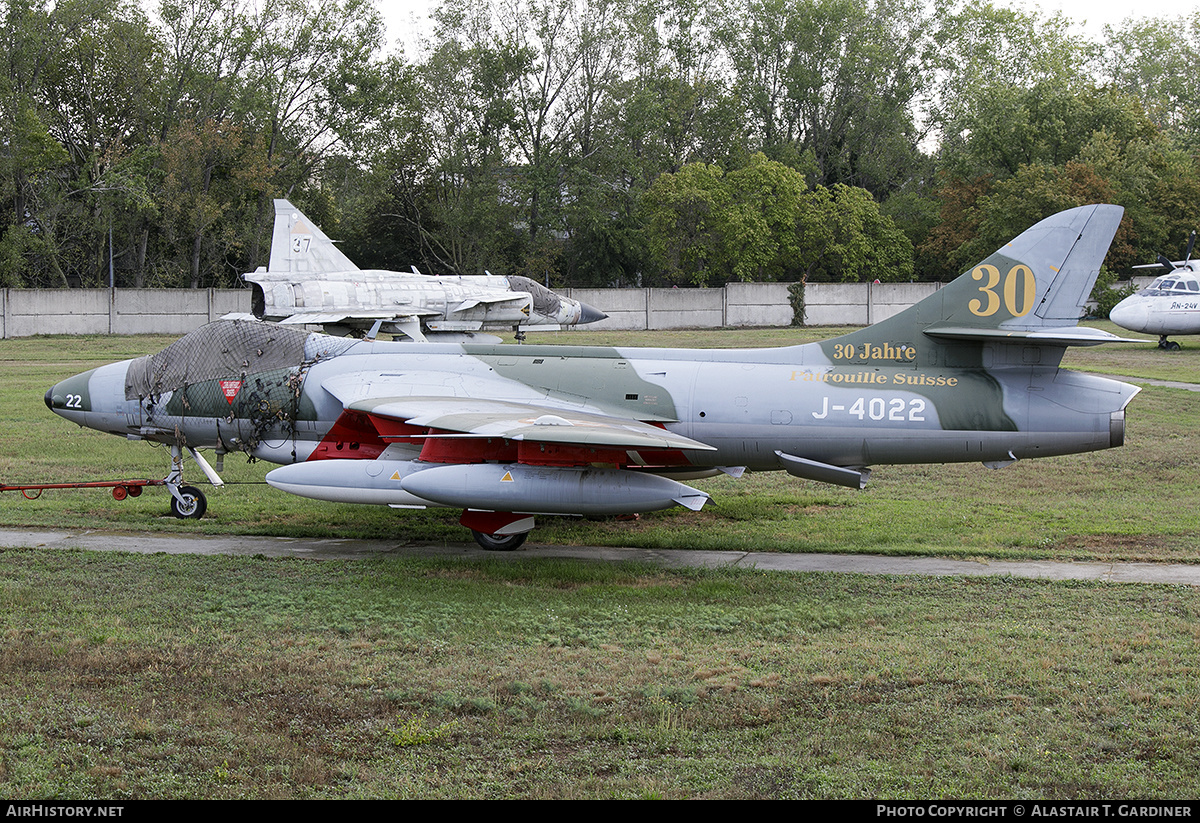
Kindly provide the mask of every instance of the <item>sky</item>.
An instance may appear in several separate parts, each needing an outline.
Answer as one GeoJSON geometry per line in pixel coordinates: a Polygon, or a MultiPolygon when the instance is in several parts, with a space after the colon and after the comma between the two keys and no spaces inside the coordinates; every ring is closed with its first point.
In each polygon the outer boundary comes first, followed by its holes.
{"type": "MultiPolygon", "coordinates": [[[[1039,2],[1013,2],[1006,4],[1001,0],[997,0],[997,5],[1040,9],[1046,13],[1061,11],[1074,21],[1083,25],[1086,33],[1095,38],[1102,36],[1104,25],[1118,25],[1130,16],[1143,17],[1174,17],[1188,13],[1200,7],[1198,0],[1138,0],[1135,12],[1126,0],[1043,0],[1039,2]]],[[[438,0],[379,0],[379,7],[386,19],[389,43],[402,42],[410,56],[416,55],[421,30],[429,30],[429,12],[438,5],[438,0]],[[418,23],[415,32],[410,20],[418,23]]]]}
{"type": "Polygon", "coordinates": [[[1027,8],[1036,8],[1046,13],[1061,11],[1075,22],[1082,23],[1086,20],[1085,31],[1092,36],[1100,36],[1105,25],[1117,25],[1130,17],[1176,17],[1194,11],[1198,6],[1197,2],[1184,0],[1138,0],[1135,11],[1133,4],[1119,0],[1045,0],[1039,3],[1010,4],[1027,8]]]}

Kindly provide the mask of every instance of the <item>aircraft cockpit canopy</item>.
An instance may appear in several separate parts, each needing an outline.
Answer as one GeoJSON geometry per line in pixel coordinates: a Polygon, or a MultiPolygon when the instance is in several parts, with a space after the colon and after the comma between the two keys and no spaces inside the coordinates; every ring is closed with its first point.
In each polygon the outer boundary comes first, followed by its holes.
{"type": "Polygon", "coordinates": [[[1200,295],[1200,276],[1188,270],[1181,269],[1156,279],[1141,294],[1153,296],[1164,295],[1187,295],[1196,296],[1200,295]]]}
{"type": "Polygon", "coordinates": [[[220,320],[190,332],[160,352],[132,360],[126,374],[125,397],[131,399],[155,396],[195,383],[221,379],[243,377],[249,373],[292,369],[325,357],[336,356],[357,341],[307,332],[303,330],[256,321],[220,320]]]}

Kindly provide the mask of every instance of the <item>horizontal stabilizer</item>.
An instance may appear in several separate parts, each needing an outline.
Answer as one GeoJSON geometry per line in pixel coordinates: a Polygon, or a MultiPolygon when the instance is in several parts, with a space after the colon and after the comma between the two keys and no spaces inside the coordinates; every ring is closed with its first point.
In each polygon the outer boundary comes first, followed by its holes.
{"type": "Polygon", "coordinates": [[[1086,327],[1068,327],[1031,330],[970,328],[956,327],[937,327],[924,330],[926,334],[932,337],[960,340],[992,341],[999,340],[1026,340],[1030,342],[1047,345],[1078,346],[1091,346],[1114,342],[1145,342],[1133,339],[1119,337],[1103,330],[1086,327]]]}

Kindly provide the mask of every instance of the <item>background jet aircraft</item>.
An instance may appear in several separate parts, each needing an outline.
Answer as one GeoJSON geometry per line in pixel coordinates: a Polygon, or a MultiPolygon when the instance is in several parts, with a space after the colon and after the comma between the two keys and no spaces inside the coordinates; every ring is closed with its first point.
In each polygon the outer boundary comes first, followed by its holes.
{"type": "Polygon", "coordinates": [[[259,319],[297,325],[321,325],[328,332],[341,335],[371,329],[378,321],[381,331],[424,341],[435,335],[443,339],[472,339],[480,329],[520,330],[525,327],[586,324],[604,319],[607,315],[588,305],[558,294],[525,277],[486,275],[472,276],[437,276],[376,270],[361,270],[318,228],[287,200],[275,200],[275,222],[269,267],[243,276],[253,287],[252,314],[259,319]]]}
{"type": "Polygon", "coordinates": [[[1126,406],[1138,390],[1129,384],[1058,368],[1065,348],[1120,339],[1076,324],[1124,210],[1098,204],[1064,212],[1040,222],[937,293],[880,324],[819,343],[757,350],[704,350],[492,345],[355,341],[254,322],[220,321],[192,332],[160,353],[102,367],[67,379],[48,390],[44,400],[54,412],[83,426],[171,445],[173,510],[181,517],[203,514],[204,495],[183,484],[179,468],[185,449],[215,478],[195,449],[238,450],[285,465],[266,474],[274,488],[317,499],[410,507],[443,506],[463,509],[461,521],[486,548],[516,548],[542,514],[595,515],[644,512],[681,505],[699,510],[709,495],[680,481],[721,472],[783,470],[795,476],[861,489],[873,464],[979,461],[998,468],[1021,458],[1084,452],[1123,445],[1126,406]]]}
{"type": "Polygon", "coordinates": [[[1151,285],[1124,299],[1111,310],[1109,317],[1118,326],[1132,331],[1160,335],[1159,348],[1178,351],[1180,344],[1167,339],[1169,335],[1200,335],[1200,262],[1190,261],[1197,234],[1193,232],[1189,239],[1184,261],[1171,261],[1160,255],[1158,263],[1134,266],[1139,269],[1162,268],[1167,272],[1154,280],[1151,285]]]}

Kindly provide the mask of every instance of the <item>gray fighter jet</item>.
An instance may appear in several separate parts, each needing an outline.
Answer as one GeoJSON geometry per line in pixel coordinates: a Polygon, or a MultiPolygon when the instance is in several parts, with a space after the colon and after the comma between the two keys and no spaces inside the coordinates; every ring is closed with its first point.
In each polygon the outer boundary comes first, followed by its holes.
{"type": "Polygon", "coordinates": [[[527,326],[555,327],[591,323],[608,316],[588,304],[560,295],[526,277],[490,275],[439,276],[425,275],[413,268],[412,273],[360,269],[337,248],[334,242],[287,200],[275,200],[275,220],[269,266],[242,276],[252,287],[252,316],[233,314],[222,319],[259,319],[293,325],[318,325],[335,335],[358,334],[369,330],[407,337],[422,342],[435,338],[442,341],[480,340],[480,330],[516,330],[521,339],[527,326]]]}
{"type": "Polygon", "coordinates": [[[883,322],[824,342],[750,351],[374,342],[349,340],[263,323],[219,321],[187,335],[160,353],[109,365],[67,379],[47,391],[44,402],[56,413],[85,427],[170,445],[174,457],[170,484],[176,516],[201,516],[206,502],[197,488],[182,485],[181,458],[190,452],[215,483],[220,479],[196,450],[239,451],[284,465],[266,474],[274,488],[317,499],[407,507],[461,507],[461,521],[485,548],[513,549],[524,540],[538,515],[608,515],[703,505],[710,496],[683,481],[722,472],[782,470],[794,476],[861,489],[873,464],[980,462],[995,469],[1021,459],[1106,449],[1124,444],[1126,407],[1139,389],[1121,382],[1059,368],[1066,347],[1120,340],[1109,333],[1076,326],[1124,210],[1095,204],[1048,217],[924,301],[883,322]]]}

